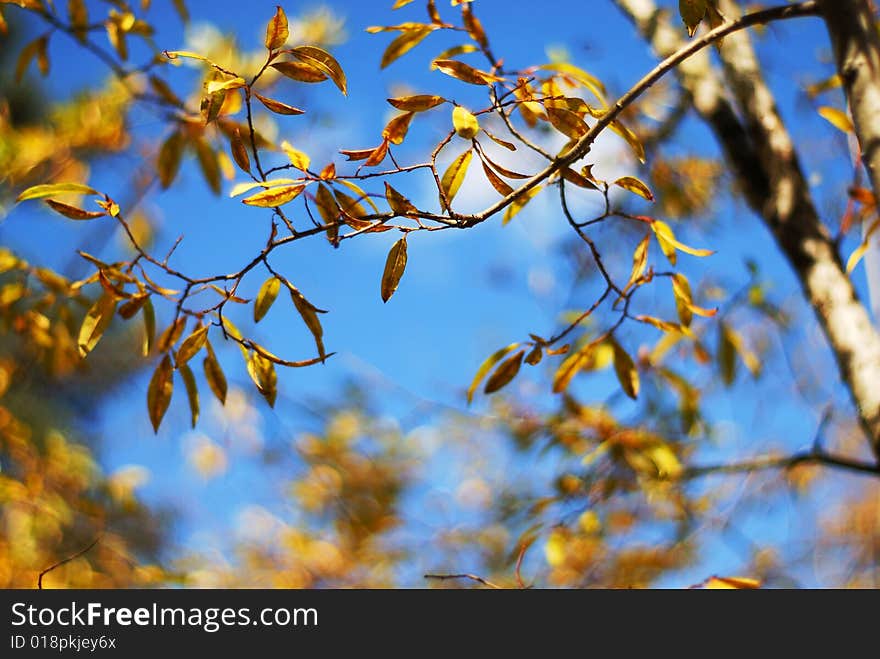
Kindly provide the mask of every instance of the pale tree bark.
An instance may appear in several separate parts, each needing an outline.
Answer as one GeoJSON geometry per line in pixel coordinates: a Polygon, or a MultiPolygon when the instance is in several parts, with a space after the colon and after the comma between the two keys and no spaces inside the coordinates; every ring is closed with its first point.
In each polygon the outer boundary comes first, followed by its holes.
{"type": "MultiPolygon", "coordinates": [[[[860,423],[870,440],[876,454],[880,457],[880,337],[845,271],[833,240],[819,218],[798,160],[795,147],[777,109],[774,97],[765,82],[749,36],[745,31],[728,35],[719,49],[724,69],[723,77],[707,57],[692,57],[679,71],[679,79],[685,91],[693,98],[695,110],[706,122],[719,142],[748,204],[762,218],[795,271],[807,299],[814,310],[835,357],[841,376],[857,409],[860,423]],[[733,98],[728,97],[728,86],[733,98]]],[[[653,0],[613,0],[630,18],[658,56],[663,58],[686,42],[685,27],[670,23],[668,15],[658,9],[653,0]]],[[[740,14],[733,2],[722,0],[719,7],[730,19],[740,14]]]]}

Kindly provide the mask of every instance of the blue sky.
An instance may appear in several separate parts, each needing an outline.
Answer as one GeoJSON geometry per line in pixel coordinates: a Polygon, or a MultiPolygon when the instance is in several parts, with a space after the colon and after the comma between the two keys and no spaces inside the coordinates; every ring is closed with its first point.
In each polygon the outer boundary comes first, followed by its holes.
{"type": "MultiPolygon", "coordinates": [[[[227,474],[206,482],[194,478],[184,456],[203,434],[220,443],[252,434],[272,443],[311,426],[295,402],[334,398],[344,380],[364,378],[388,415],[421,425],[443,410],[464,410],[464,391],[481,360],[497,348],[535,333],[551,333],[569,302],[571,271],[558,250],[569,234],[552,193],[543,193],[506,228],[496,219],[467,231],[420,232],[410,236],[408,268],[397,292],[386,305],[379,297],[379,281],[387,252],[396,234],[365,235],[333,250],[322,237],[296,243],[271,261],[316,304],[331,311],[323,319],[327,349],[338,353],[325,366],[279,372],[281,396],[274,412],[255,399],[256,416],[245,409],[233,420],[206,404],[205,423],[194,434],[188,430],[188,411],[180,385],[158,438],[152,434],[144,404],[149,372],[127,383],[102,405],[99,416],[107,471],[129,463],[147,464],[153,475],[144,492],[157,500],[187,503],[179,540],[197,546],[205,534],[223,534],[243,507],[254,502],[270,506],[278,493],[266,489],[259,461],[249,459],[248,441],[225,443],[234,464],[227,474]]],[[[280,122],[280,134],[312,155],[313,162],[344,162],[335,149],[373,147],[392,112],[385,98],[403,93],[439,93],[476,109],[486,106],[481,90],[456,83],[427,67],[431,57],[457,41],[435,34],[382,72],[378,58],[393,34],[368,35],[364,27],[423,19],[421,1],[392,13],[391,0],[335,1],[326,4],[346,21],[347,41],[332,50],[349,77],[349,95],[343,98],[331,84],[312,86],[304,97],[279,85],[279,98],[305,107],[310,113],[280,122]]],[[[576,64],[602,78],[614,98],[653,66],[654,59],[610,2],[478,0],[474,5],[499,55],[512,65],[546,63],[550,52],[564,48],[576,64]]],[[[149,201],[162,226],[156,253],[184,234],[176,259],[194,273],[233,271],[249,260],[265,241],[265,215],[228,198],[211,196],[192,160],[185,163],[178,186],[149,201]]],[[[772,27],[760,42],[770,80],[796,141],[821,154],[842,154],[840,136],[805,104],[801,86],[830,72],[827,64],[813,64],[827,40],[818,21],[809,19],[772,27]]],[[[711,259],[682,258],[681,269],[695,282],[705,274],[734,285],[746,281],[745,256],[758,260],[778,302],[797,297],[796,283],[763,228],[741,204],[723,204],[708,228],[675,225],[686,243],[719,249],[711,259]]],[[[714,398],[710,416],[729,428],[717,451],[719,455],[748,450],[770,439],[794,449],[810,439],[817,420],[791,399],[791,382],[770,378],[759,386],[742,379],[729,393],[714,398]]],[[[29,258],[63,264],[90,230],[23,207],[12,211],[0,228],[4,241],[19,246],[29,258]]],[[[235,32],[242,48],[258,49],[276,2],[227,2],[189,3],[196,22],[208,15],[218,30],[235,32]]],[[[253,335],[278,355],[299,360],[313,355],[311,339],[283,295],[253,335]]],[[[53,38],[50,49],[53,71],[45,85],[61,94],[72,93],[104,74],[99,65],[64,38],[53,38]]],[[[850,174],[840,158],[823,157],[809,163],[808,173],[828,218],[843,210],[838,192],[850,174]]],[[[446,108],[418,117],[406,143],[395,152],[401,161],[418,159],[450,126],[446,108]]],[[[622,142],[612,135],[595,147],[596,174],[606,178],[639,172],[622,142]]],[[[166,2],[156,1],[160,48],[186,48],[187,39],[166,2]]],[[[717,153],[713,140],[699,123],[691,118],[679,133],[682,152],[717,153]]],[[[422,206],[436,204],[433,184],[415,174],[394,178],[394,185],[422,206]]],[[[512,390],[545,408],[552,405],[546,378],[529,375],[518,380],[512,390]]],[[[462,210],[478,210],[496,195],[473,175],[460,193],[462,210]]],[[[94,186],[123,196],[122,161],[96,166],[94,186]]],[[[802,354],[814,354],[819,369],[832,368],[809,316],[803,316],[802,354]]],[[[231,381],[252,392],[236,349],[221,351],[231,381]]],[[[132,116],[136,133],[159,140],[162,123],[140,110],[132,116]]],[[[615,386],[612,377],[599,376],[577,386],[600,400],[615,386]]],[[[239,294],[251,298],[267,274],[249,276],[239,294]]],[[[833,403],[847,405],[841,386],[832,383],[828,392],[833,403]]],[[[318,5],[299,3],[285,7],[290,17],[318,5]]],[[[652,335],[629,333],[632,349],[652,335]]],[[[104,256],[123,253],[120,241],[113,241],[104,256]]],[[[446,162],[465,147],[460,140],[440,162],[446,162]]],[[[486,413],[486,403],[479,398],[470,413],[486,413]]],[[[585,214],[594,202],[586,198],[578,207],[585,214]]],[[[649,292],[639,299],[650,309],[653,294],[649,292]]],[[[454,488],[450,475],[435,487],[454,488]]],[[[441,12],[453,16],[447,2],[440,1],[441,12]]],[[[854,275],[864,291],[863,269],[854,275]]],[[[448,456],[439,467],[455,465],[448,456]]]]}

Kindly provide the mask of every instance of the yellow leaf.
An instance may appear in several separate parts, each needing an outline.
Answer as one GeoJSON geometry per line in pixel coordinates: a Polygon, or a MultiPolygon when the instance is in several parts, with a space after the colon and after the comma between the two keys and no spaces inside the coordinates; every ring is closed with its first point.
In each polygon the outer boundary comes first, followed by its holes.
{"type": "Polygon", "coordinates": [[[476,117],[464,107],[456,105],[452,113],[453,125],[457,134],[464,139],[471,139],[477,134],[480,129],[480,125],[476,117]]]}
{"type": "Polygon", "coordinates": [[[614,366],[615,372],[623,390],[630,398],[636,399],[639,393],[640,383],[639,375],[635,365],[632,359],[626,351],[615,341],[612,344],[614,352],[614,366]]]}
{"type": "Polygon", "coordinates": [[[483,47],[488,47],[488,42],[483,26],[477,17],[473,15],[469,4],[462,4],[462,16],[464,25],[472,39],[483,47]]]}
{"type": "Polygon", "coordinates": [[[143,306],[144,332],[144,336],[142,346],[142,352],[143,356],[147,356],[151,352],[155,335],[156,324],[154,308],[149,296],[143,306]]]}
{"type": "Polygon", "coordinates": [[[508,150],[512,151],[516,151],[516,146],[512,143],[502,139],[496,136],[484,128],[482,128],[483,132],[491,139],[497,144],[508,150]]]}
{"type": "Polygon", "coordinates": [[[225,404],[228,386],[225,375],[217,359],[210,342],[206,342],[207,355],[203,362],[203,367],[206,379],[211,389],[215,396],[221,404],[225,404]]]}
{"type": "Polygon", "coordinates": [[[692,317],[692,294],[690,284],[686,276],[680,273],[675,273],[671,279],[672,285],[678,315],[682,327],[686,328],[691,325],[692,317]]]}
{"type": "Polygon", "coordinates": [[[385,158],[387,154],[389,141],[387,139],[383,139],[382,143],[374,149],[370,156],[367,158],[364,164],[366,166],[375,166],[381,163],[385,158]]]}
{"type": "Polygon", "coordinates": [[[169,405],[173,392],[173,368],[170,357],[167,353],[160,362],[149,383],[147,395],[147,403],[150,420],[156,434],[169,405]]]}
{"type": "Polygon", "coordinates": [[[232,77],[232,78],[209,80],[205,86],[205,92],[210,95],[216,94],[218,92],[241,88],[246,85],[246,81],[240,77],[232,77]]]}
{"type": "Polygon", "coordinates": [[[229,196],[234,197],[256,188],[262,187],[267,189],[280,186],[301,183],[303,179],[286,179],[275,179],[264,181],[252,181],[235,184],[230,192],[229,196]]]}
{"type": "Polygon", "coordinates": [[[706,581],[703,585],[706,589],[758,589],[761,585],[761,581],[757,579],[744,577],[721,577],[713,576],[706,581]]]}
{"type": "Polygon", "coordinates": [[[654,220],[651,224],[652,229],[656,235],[662,251],[667,257],[672,265],[676,264],[675,253],[676,249],[695,256],[702,257],[710,256],[715,253],[713,250],[692,248],[678,241],[675,236],[670,226],[661,220],[654,220]]]}
{"type": "Polygon", "coordinates": [[[501,224],[505,225],[516,215],[521,211],[523,207],[531,201],[531,199],[539,193],[543,186],[537,185],[524,192],[517,195],[505,211],[501,224]]]}
{"type": "Polygon", "coordinates": [[[854,128],[852,122],[847,113],[835,108],[826,106],[818,107],[818,113],[836,128],[845,133],[854,133],[854,128]]]}
{"type": "Polygon", "coordinates": [[[326,51],[316,46],[297,46],[290,50],[290,53],[299,60],[316,68],[329,77],[345,96],[347,93],[347,86],[345,74],[336,59],[326,51]]]}
{"type": "Polygon", "coordinates": [[[731,333],[726,323],[721,322],[719,325],[719,342],[717,356],[719,368],[724,384],[729,387],[734,381],[736,373],[736,366],[735,355],[736,351],[734,343],[731,337],[731,333]]]}
{"type": "Polygon", "coordinates": [[[268,189],[241,200],[242,203],[256,207],[273,208],[288,203],[298,196],[304,189],[305,185],[288,185],[268,189]]]}
{"type": "Polygon", "coordinates": [[[619,135],[627,142],[637,159],[642,163],[646,162],[644,147],[638,137],[628,128],[619,121],[614,119],[609,125],[611,130],[619,135]]]}
{"type": "Polygon", "coordinates": [[[386,198],[392,211],[399,216],[415,215],[419,212],[416,207],[405,197],[386,182],[385,181],[386,194],[386,198]]]}
{"type": "Polygon", "coordinates": [[[414,112],[407,112],[391,119],[383,130],[382,137],[386,140],[394,144],[401,144],[406,136],[411,120],[414,115],[414,112]]]}
{"type": "Polygon", "coordinates": [[[638,195],[650,201],[654,201],[654,195],[645,183],[635,177],[629,176],[618,178],[614,183],[614,184],[638,195]]]}
{"type": "Polygon", "coordinates": [[[301,62],[277,62],[270,66],[283,75],[299,82],[312,83],[317,83],[326,80],[327,76],[322,71],[307,63],[301,62]]]}
{"type": "Polygon", "coordinates": [[[188,364],[184,363],[178,365],[178,369],[184,382],[187,394],[191,416],[191,427],[195,429],[200,413],[200,406],[198,390],[194,375],[188,364]]]}
{"type": "Polygon", "coordinates": [[[467,392],[467,401],[469,405],[472,402],[474,393],[482,380],[494,366],[510,352],[519,347],[520,343],[513,343],[506,347],[499,349],[485,360],[478,369],[476,374],[467,392]]]}
{"type": "Polygon", "coordinates": [[[157,341],[157,349],[160,353],[168,351],[176,344],[183,332],[187,323],[187,318],[184,316],[180,316],[161,333],[157,341]]]}
{"type": "Polygon", "coordinates": [[[438,59],[433,61],[432,67],[450,76],[467,83],[478,85],[490,85],[494,82],[502,81],[505,79],[477,69],[457,60],[448,59],[442,60],[438,59]]]}
{"type": "Polygon", "coordinates": [[[179,368],[195,356],[206,343],[209,326],[203,326],[194,330],[182,343],[176,354],[175,363],[176,367],[179,368]]]}
{"type": "Polygon", "coordinates": [[[282,149],[288,157],[291,163],[294,167],[303,171],[307,171],[310,165],[310,157],[305,153],[293,147],[287,140],[281,142],[282,149]]]}
{"type": "Polygon", "coordinates": [[[573,140],[578,140],[588,132],[589,128],[585,122],[575,113],[567,109],[552,107],[545,108],[550,123],[560,132],[573,140]]]}
{"type": "MultiPolygon", "coordinates": [[[[444,173],[441,179],[441,188],[445,196],[446,201],[442,205],[446,206],[452,202],[463,182],[473,156],[472,149],[468,149],[457,157],[449,166],[444,173]]],[[[441,197],[441,202],[444,201],[441,197]]]]}
{"type": "Polygon", "coordinates": [[[436,29],[432,26],[422,26],[409,30],[405,30],[389,44],[383,54],[380,65],[380,68],[384,69],[394,61],[406,53],[417,45],[429,34],[436,29]]]}
{"type": "Polygon", "coordinates": [[[299,115],[304,113],[305,111],[276,100],[266,97],[258,93],[254,92],[254,95],[266,108],[275,113],[283,115],[299,115]]]}
{"type": "Polygon", "coordinates": [[[170,187],[177,175],[180,165],[186,143],[186,139],[181,131],[176,130],[164,141],[160,148],[157,163],[157,171],[161,185],[163,189],[170,187]]]}
{"type": "Polygon", "coordinates": [[[281,282],[276,277],[272,276],[265,281],[260,288],[254,303],[253,311],[254,321],[259,322],[267,313],[276,299],[280,290],[280,286],[281,282]]]}
{"type": "Polygon", "coordinates": [[[488,165],[485,160],[481,156],[481,162],[485,174],[490,183],[497,192],[504,197],[513,193],[513,188],[499,177],[488,165]]]}
{"type": "Polygon", "coordinates": [[[381,281],[381,297],[383,302],[387,302],[396,290],[406,267],[407,259],[407,248],[406,237],[405,235],[394,243],[387,257],[381,281]]]}
{"type": "Polygon", "coordinates": [[[645,271],[647,263],[647,257],[650,238],[650,234],[646,234],[637,246],[633,254],[633,264],[630,277],[626,289],[634,284],[641,278],[645,271]]]}
{"type": "Polygon", "coordinates": [[[283,47],[287,40],[289,35],[288,21],[284,11],[280,6],[277,6],[275,15],[269,22],[267,26],[265,42],[265,46],[268,50],[272,51],[283,47]]]}
{"type": "Polygon", "coordinates": [[[120,317],[127,320],[133,317],[145,304],[149,299],[149,293],[142,293],[131,297],[130,299],[119,307],[118,312],[120,317]]]}
{"type": "Polygon", "coordinates": [[[102,211],[88,211],[66,204],[48,198],[45,203],[58,213],[70,219],[77,220],[89,220],[104,216],[106,213],[102,211]]]}
{"type": "Polygon", "coordinates": [[[248,356],[247,367],[248,373],[260,392],[269,403],[270,407],[274,407],[277,394],[277,375],[274,363],[259,353],[255,351],[248,356]]]}
{"type": "Polygon", "coordinates": [[[393,107],[403,111],[414,112],[420,112],[430,109],[446,102],[443,97],[435,95],[414,95],[405,97],[391,98],[386,99],[393,107]]]}
{"type": "Polygon", "coordinates": [[[326,312],[316,307],[304,297],[304,295],[294,286],[288,284],[289,289],[292,301],[299,314],[314,338],[319,356],[323,361],[326,357],[325,348],[323,342],[323,329],[317,314],[326,312]]]}
{"type": "Polygon", "coordinates": [[[104,293],[90,308],[86,314],[80,328],[77,342],[80,356],[84,358],[92,351],[110,324],[116,309],[117,299],[112,295],[104,293]]]}
{"type": "Polygon", "coordinates": [[[16,203],[28,200],[44,198],[66,193],[79,194],[99,194],[96,190],[86,185],[75,183],[58,183],[54,184],[42,184],[33,186],[26,189],[17,196],[16,203]]]}
{"type": "Polygon", "coordinates": [[[583,70],[567,62],[556,62],[554,63],[544,64],[539,67],[541,69],[555,71],[575,80],[589,90],[604,104],[604,98],[605,88],[602,82],[594,76],[583,70]]]}
{"type": "Polygon", "coordinates": [[[863,241],[859,246],[850,256],[847,261],[846,268],[846,273],[849,275],[853,271],[869,248],[871,238],[880,226],[880,218],[876,218],[872,223],[865,233],[863,241]]]}
{"type": "Polygon", "coordinates": [[[501,363],[489,379],[488,379],[484,388],[484,394],[490,394],[496,392],[512,381],[519,371],[525,354],[525,350],[521,350],[516,353],[501,363]]]}

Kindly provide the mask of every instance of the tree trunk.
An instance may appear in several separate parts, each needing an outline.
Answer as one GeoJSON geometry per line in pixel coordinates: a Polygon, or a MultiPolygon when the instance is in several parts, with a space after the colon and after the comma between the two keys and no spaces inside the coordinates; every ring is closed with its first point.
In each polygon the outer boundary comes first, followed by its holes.
{"type": "MultiPolygon", "coordinates": [[[[796,150],[776,107],[774,98],[765,83],[749,37],[744,31],[726,36],[720,50],[726,79],[734,95],[742,123],[737,116],[720,82],[720,76],[708,59],[691,62],[689,68],[682,67],[679,78],[686,92],[693,96],[695,108],[715,134],[751,208],[763,219],[792,266],[829,342],[843,380],[857,409],[860,423],[871,441],[876,455],[880,456],[880,337],[845,271],[834,243],[818,216],[797,158],[796,150]]],[[[615,0],[661,58],[685,44],[684,28],[675,31],[664,18],[652,0],[615,0]]],[[[738,8],[730,2],[721,2],[722,11],[730,17],[738,14],[738,8]]]]}

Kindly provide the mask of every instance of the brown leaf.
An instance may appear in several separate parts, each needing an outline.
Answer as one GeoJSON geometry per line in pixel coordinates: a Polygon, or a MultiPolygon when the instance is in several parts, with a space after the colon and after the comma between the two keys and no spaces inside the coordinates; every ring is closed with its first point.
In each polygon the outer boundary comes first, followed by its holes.
{"type": "Polygon", "coordinates": [[[347,86],[345,74],[336,59],[326,51],[316,46],[298,46],[288,51],[295,57],[301,61],[314,67],[329,77],[345,96],[347,93],[347,86]]]}
{"type": "Polygon", "coordinates": [[[195,356],[204,345],[207,339],[207,335],[209,327],[206,325],[195,329],[182,343],[176,354],[175,361],[176,367],[180,368],[180,366],[187,363],[191,358],[195,356]]]}
{"type": "Polygon", "coordinates": [[[395,242],[388,254],[381,281],[381,295],[383,302],[387,302],[396,290],[406,267],[407,259],[407,248],[406,235],[395,242]]]}
{"type": "Polygon", "coordinates": [[[70,219],[77,220],[89,220],[104,216],[106,213],[102,211],[88,211],[66,204],[48,198],[45,203],[50,206],[53,210],[70,219]]]}
{"type": "Polygon", "coordinates": [[[210,342],[206,342],[207,356],[203,361],[203,367],[206,379],[211,389],[215,396],[221,404],[225,404],[228,387],[225,375],[217,359],[210,342]]]}
{"type": "Polygon", "coordinates": [[[244,143],[241,138],[239,129],[236,127],[230,140],[231,151],[234,160],[241,170],[246,173],[250,173],[250,161],[248,153],[244,143]]]}
{"type": "Polygon", "coordinates": [[[435,95],[414,95],[405,97],[391,98],[387,98],[388,102],[394,107],[402,111],[415,112],[420,112],[430,109],[446,102],[443,97],[435,95]]]}
{"type": "Polygon", "coordinates": [[[414,112],[407,112],[397,116],[390,120],[383,130],[382,135],[385,141],[388,141],[394,144],[401,144],[403,141],[408,131],[411,120],[414,115],[414,112]]]}
{"type": "Polygon", "coordinates": [[[386,198],[392,211],[399,216],[415,215],[419,212],[416,207],[405,197],[397,191],[385,181],[386,194],[386,198]]]}
{"type": "Polygon", "coordinates": [[[188,364],[184,363],[177,366],[185,385],[191,416],[191,427],[195,429],[200,413],[200,406],[198,389],[194,375],[188,364]]]}
{"type": "Polygon", "coordinates": [[[318,83],[327,80],[327,75],[310,64],[302,62],[278,62],[270,65],[283,75],[299,82],[312,83],[318,83]]]}
{"type": "Polygon", "coordinates": [[[504,81],[502,78],[470,66],[462,62],[450,59],[438,60],[433,61],[433,67],[439,70],[445,74],[470,84],[481,85],[490,85],[494,82],[504,81]]]}
{"type": "Polygon", "coordinates": [[[180,165],[186,143],[186,139],[180,130],[176,130],[165,140],[160,148],[157,165],[157,172],[162,189],[167,189],[173,182],[177,175],[180,165]]]}
{"type": "Polygon", "coordinates": [[[525,354],[525,350],[521,350],[516,353],[501,363],[486,383],[484,390],[484,394],[490,394],[499,390],[512,381],[519,371],[525,354]]]}
{"type": "Polygon", "coordinates": [[[265,45],[268,50],[272,51],[284,47],[289,35],[288,20],[282,8],[277,5],[275,14],[268,24],[266,32],[265,45]]]}
{"type": "Polygon", "coordinates": [[[147,398],[147,404],[150,421],[156,434],[170,403],[173,392],[173,368],[170,357],[167,353],[160,362],[152,377],[148,387],[147,398]]]}
{"type": "Polygon", "coordinates": [[[258,93],[254,92],[254,95],[266,108],[275,113],[283,115],[299,115],[304,113],[305,111],[276,100],[266,97],[258,93]]]}

